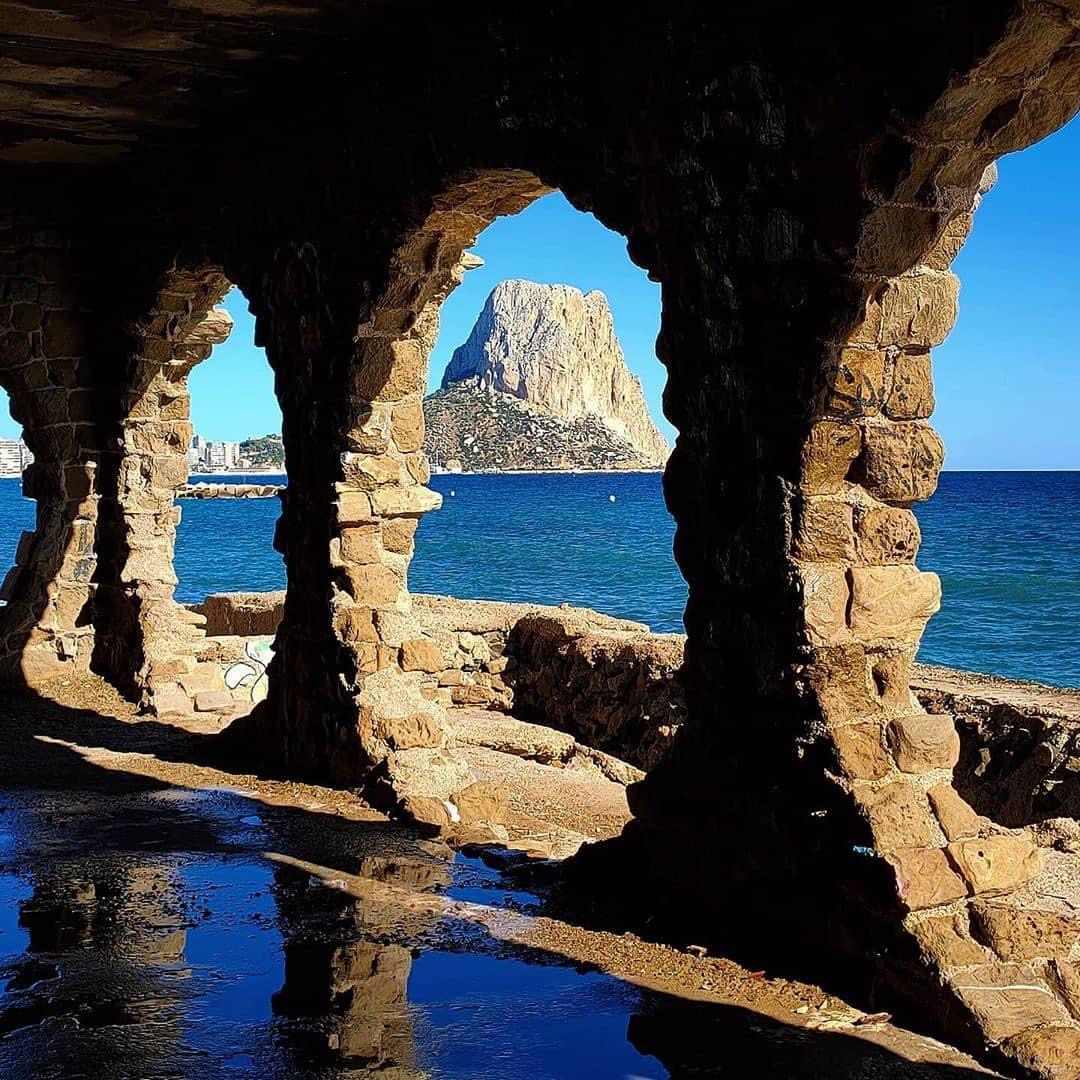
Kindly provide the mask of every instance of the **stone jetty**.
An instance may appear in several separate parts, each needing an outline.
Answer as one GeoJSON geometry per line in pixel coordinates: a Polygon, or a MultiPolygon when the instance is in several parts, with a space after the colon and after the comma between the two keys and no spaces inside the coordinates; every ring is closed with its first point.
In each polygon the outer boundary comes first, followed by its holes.
{"type": "Polygon", "coordinates": [[[270,497],[285,489],[285,484],[207,483],[184,484],[177,491],[177,498],[209,499],[214,498],[241,498],[245,499],[270,497]]]}

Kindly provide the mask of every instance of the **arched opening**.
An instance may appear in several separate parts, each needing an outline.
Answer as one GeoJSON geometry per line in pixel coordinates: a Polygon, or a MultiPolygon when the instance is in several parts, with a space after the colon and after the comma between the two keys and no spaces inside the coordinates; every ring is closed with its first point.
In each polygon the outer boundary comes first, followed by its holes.
{"type": "Polygon", "coordinates": [[[283,583],[280,562],[271,549],[283,474],[279,468],[272,477],[243,474],[239,438],[227,439],[225,426],[253,418],[260,428],[272,425],[272,376],[261,353],[251,344],[253,322],[244,312],[244,299],[218,268],[170,272],[156,297],[157,307],[132,328],[136,345],[127,375],[112,527],[102,531],[105,552],[96,595],[99,624],[95,644],[98,667],[160,715],[200,713],[204,721],[224,723],[253,705],[252,690],[258,682],[262,693],[272,627],[258,643],[259,662],[252,661],[252,643],[232,641],[228,597],[206,597],[255,582],[283,583]],[[233,311],[242,318],[246,340],[228,346],[234,327],[233,311]],[[237,545],[249,545],[260,552],[253,561],[237,557],[237,545]],[[213,374],[192,377],[216,349],[213,374]],[[193,519],[177,544],[179,526],[190,509],[193,519]],[[203,389],[204,401],[192,408],[192,392],[203,389]],[[201,419],[213,426],[210,435],[194,426],[201,419]]]}
{"type": "Polygon", "coordinates": [[[436,647],[425,660],[427,686],[445,706],[498,711],[567,732],[591,746],[644,768],[656,762],[673,735],[682,705],[658,700],[676,690],[673,675],[681,661],[681,639],[654,640],[653,634],[681,635],[687,588],[672,557],[674,524],[663,502],[662,473],[675,433],[660,411],[664,372],[654,355],[660,320],[660,287],[627,258],[625,240],[553,192],[487,226],[467,253],[464,280],[443,302],[428,367],[424,449],[433,472],[429,486],[443,497],[440,509],[423,516],[408,579],[421,627],[436,647]]]}
{"type": "Polygon", "coordinates": [[[23,478],[25,470],[33,461],[33,455],[26,443],[21,425],[14,420],[11,409],[11,397],[6,388],[0,388],[0,565],[4,571],[3,582],[0,586],[0,605],[6,606],[10,598],[15,594],[16,584],[21,574],[21,567],[27,565],[35,529],[35,507],[33,501],[25,496],[23,490],[23,478]]]}

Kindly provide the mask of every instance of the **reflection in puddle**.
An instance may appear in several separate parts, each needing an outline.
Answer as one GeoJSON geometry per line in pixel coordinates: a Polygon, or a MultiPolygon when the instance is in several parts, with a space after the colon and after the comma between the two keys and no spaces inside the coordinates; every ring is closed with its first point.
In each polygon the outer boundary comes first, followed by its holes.
{"type": "Polygon", "coordinates": [[[4,820],[21,823],[0,868],[0,1074],[6,1077],[379,1076],[388,1077],[660,1077],[667,1073],[626,1041],[626,1026],[640,996],[610,977],[579,974],[569,967],[525,963],[472,927],[458,927],[423,906],[412,912],[389,906],[379,887],[525,910],[535,906],[535,896],[508,889],[496,873],[474,859],[445,860],[426,853],[402,830],[337,822],[261,806],[223,794],[169,796],[155,791],[138,800],[137,814],[83,799],[78,816],[25,804],[4,820]],[[269,845],[374,884],[372,900],[358,899],[299,868],[264,857],[269,845]],[[109,827],[92,829],[95,814],[109,827]]]}
{"type": "Polygon", "coordinates": [[[96,1080],[239,1077],[493,1080],[715,1076],[777,1080],[976,1080],[970,1070],[918,1065],[859,1040],[799,1029],[732,1006],[696,1004],[644,991],[606,975],[579,971],[560,957],[512,946],[469,917],[469,904],[504,910],[497,917],[517,921],[537,907],[537,897],[509,886],[496,870],[421,844],[404,828],[258,804],[230,793],[145,790],[130,785],[119,791],[1,791],[0,826],[7,829],[0,855],[0,1075],[6,1080],[83,1077],[96,1080]]]}

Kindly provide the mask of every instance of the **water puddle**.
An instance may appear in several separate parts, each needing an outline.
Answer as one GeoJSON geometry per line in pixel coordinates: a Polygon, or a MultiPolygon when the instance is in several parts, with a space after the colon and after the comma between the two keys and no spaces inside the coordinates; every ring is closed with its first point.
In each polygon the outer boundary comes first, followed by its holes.
{"type": "MultiPolygon", "coordinates": [[[[669,1075],[754,1076],[756,1080],[945,1078],[867,1043],[796,1028],[734,1006],[701,1004],[640,989],[613,977],[577,968],[561,956],[514,946],[487,928],[529,919],[541,902],[480,861],[432,848],[398,825],[353,822],[308,810],[268,806],[230,792],[194,792],[128,784],[117,791],[0,790],[0,1076],[14,1080],[54,1077],[106,1080],[236,1077],[498,1080],[656,1080],[669,1075]]],[[[948,1069],[950,1080],[975,1075],[948,1069]]]]}

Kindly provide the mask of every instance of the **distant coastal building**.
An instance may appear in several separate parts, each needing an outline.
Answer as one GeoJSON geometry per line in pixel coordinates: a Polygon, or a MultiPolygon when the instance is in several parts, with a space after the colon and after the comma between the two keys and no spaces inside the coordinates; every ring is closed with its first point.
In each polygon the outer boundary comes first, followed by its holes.
{"type": "Polygon", "coordinates": [[[225,470],[236,469],[242,465],[239,442],[231,441],[208,441],[196,434],[192,439],[187,455],[189,467],[193,469],[225,470]]]}
{"type": "Polygon", "coordinates": [[[10,477],[21,476],[24,470],[33,460],[33,456],[22,440],[0,439],[0,477],[10,477]]]}

